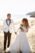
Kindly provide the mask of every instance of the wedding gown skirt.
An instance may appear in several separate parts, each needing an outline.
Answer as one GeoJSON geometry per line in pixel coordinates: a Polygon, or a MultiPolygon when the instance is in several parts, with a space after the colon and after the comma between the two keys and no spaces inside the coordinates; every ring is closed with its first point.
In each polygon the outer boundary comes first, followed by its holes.
{"type": "Polygon", "coordinates": [[[26,34],[25,32],[20,32],[20,33],[16,38],[15,43],[14,41],[13,45],[10,45],[9,50],[10,52],[15,51],[20,51],[21,50],[23,52],[29,52],[30,51],[30,47],[27,39],[26,34]]]}

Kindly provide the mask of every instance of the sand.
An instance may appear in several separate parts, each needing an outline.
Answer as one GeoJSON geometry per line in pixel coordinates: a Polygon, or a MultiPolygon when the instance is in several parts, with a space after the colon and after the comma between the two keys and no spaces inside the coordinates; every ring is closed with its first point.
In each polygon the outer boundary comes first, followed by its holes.
{"type": "MultiPolygon", "coordinates": [[[[28,39],[30,47],[33,52],[35,52],[35,36],[28,36],[28,39]],[[33,37],[33,38],[32,39],[32,37],[33,37]],[[34,39],[34,40],[33,41],[33,39],[34,39]]],[[[5,53],[3,52],[4,42],[4,33],[2,32],[0,32],[0,53],[5,53]]],[[[11,43],[13,43],[15,41],[16,35],[13,33],[11,37],[11,43]]]]}

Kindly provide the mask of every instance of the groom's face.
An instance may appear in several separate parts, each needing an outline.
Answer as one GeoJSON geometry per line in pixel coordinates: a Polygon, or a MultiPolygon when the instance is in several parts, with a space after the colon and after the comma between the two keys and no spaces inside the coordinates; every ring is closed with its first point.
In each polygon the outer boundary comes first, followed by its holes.
{"type": "Polygon", "coordinates": [[[8,14],[7,17],[7,19],[11,19],[11,14],[8,14]]]}

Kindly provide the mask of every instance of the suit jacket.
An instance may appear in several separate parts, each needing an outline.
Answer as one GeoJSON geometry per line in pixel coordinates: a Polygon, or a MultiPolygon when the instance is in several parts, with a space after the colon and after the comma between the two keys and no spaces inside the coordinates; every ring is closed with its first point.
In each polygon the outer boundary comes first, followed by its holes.
{"type": "Polygon", "coordinates": [[[11,22],[9,26],[7,25],[6,20],[5,20],[3,24],[3,32],[8,32],[8,30],[11,34],[13,31],[14,29],[15,31],[13,20],[11,20],[11,22]]]}

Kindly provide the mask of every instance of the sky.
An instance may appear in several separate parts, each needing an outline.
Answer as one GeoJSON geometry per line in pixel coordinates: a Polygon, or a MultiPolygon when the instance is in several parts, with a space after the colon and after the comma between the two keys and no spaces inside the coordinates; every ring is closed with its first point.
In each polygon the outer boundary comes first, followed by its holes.
{"type": "Polygon", "coordinates": [[[23,18],[24,17],[26,17],[26,13],[30,12],[35,11],[35,0],[0,0],[0,20],[2,20],[6,18],[7,13],[11,13],[14,20],[15,21],[17,21],[23,18]]]}

